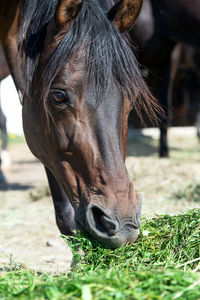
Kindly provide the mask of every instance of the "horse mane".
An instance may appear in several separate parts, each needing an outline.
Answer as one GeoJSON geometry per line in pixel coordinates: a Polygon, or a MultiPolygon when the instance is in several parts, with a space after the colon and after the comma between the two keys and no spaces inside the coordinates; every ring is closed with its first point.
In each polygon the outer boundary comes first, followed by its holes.
{"type": "MultiPolygon", "coordinates": [[[[47,97],[52,81],[63,65],[69,62],[79,47],[85,43],[85,53],[87,60],[87,66],[86,73],[87,83],[90,88],[92,93],[98,97],[97,99],[103,99],[105,93],[114,80],[117,86],[121,87],[121,91],[123,95],[128,97],[133,101],[134,107],[141,120],[144,110],[151,120],[157,119],[157,112],[159,112],[159,107],[155,99],[152,95],[143,79],[134,54],[129,42],[127,35],[121,34],[108,19],[107,13],[114,3],[114,0],[101,1],[103,0],[85,0],[82,8],[77,18],[73,21],[69,30],[64,36],[61,41],[48,60],[42,72],[42,82],[41,87],[43,91],[42,95],[44,104],[47,110],[47,97]]],[[[19,34],[19,48],[22,54],[25,55],[26,65],[26,82],[25,93],[28,98],[32,97],[36,90],[33,83],[36,80],[40,54],[45,36],[48,23],[54,16],[58,0],[22,0],[22,14],[23,16],[19,34]]]]}

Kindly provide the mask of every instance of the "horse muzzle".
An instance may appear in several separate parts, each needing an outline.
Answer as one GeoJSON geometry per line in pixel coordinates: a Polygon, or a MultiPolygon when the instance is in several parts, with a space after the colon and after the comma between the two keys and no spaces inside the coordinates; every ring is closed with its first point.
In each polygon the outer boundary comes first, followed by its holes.
{"type": "Polygon", "coordinates": [[[88,205],[86,213],[86,219],[84,223],[76,219],[92,237],[100,242],[105,246],[113,249],[118,248],[126,244],[135,242],[138,236],[139,232],[140,225],[141,207],[141,196],[138,196],[139,203],[137,209],[133,218],[132,219],[122,220],[121,221],[119,217],[112,215],[105,209],[99,205],[93,204],[88,205]]]}

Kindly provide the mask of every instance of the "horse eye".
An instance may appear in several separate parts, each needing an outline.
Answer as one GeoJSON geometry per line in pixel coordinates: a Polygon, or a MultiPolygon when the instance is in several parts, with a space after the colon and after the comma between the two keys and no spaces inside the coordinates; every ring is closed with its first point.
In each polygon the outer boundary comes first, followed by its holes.
{"type": "Polygon", "coordinates": [[[52,95],[55,100],[55,101],[60,102],[64,101],[65,99],[65,92],[61,91],[54,91],[56,92],[52,92],[52,95]]]}
{"type": "Polygon", "coordinates": [[[75,96],[71,91],[56,89],[51,89],[51,90],[50,94],[54,104],[58,107],[63,109],[66,108],[73,108],[73,107],[75,100],[75,96]]]}

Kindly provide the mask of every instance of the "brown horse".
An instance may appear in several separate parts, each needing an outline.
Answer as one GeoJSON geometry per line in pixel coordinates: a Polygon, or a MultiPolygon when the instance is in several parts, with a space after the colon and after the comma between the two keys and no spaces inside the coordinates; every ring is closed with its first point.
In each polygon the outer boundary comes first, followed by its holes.
{"type": "Polygon", "coordinates": [[[160,104],[164,107],[166,113],[165,114],[169,118],[161,118],[160,131],[160,147],[159,151],[160,157],[167,157],[168,153],[167,132],[168,122],[170,118],[169,109],[169,95],[170,75],[171,57],[175,46],[180,42],[200,50],[200,0],[175,0],[171,1],[167,0],[144,0],[144,4],[137,24],[130,33],[132,38],[137,41],[138,46],[138,57],[140,64],[149,69],[148,82],[154,94],[159,100],[160,104]]]}
{"type": "Polygon", "coordinates": [[[23,123],[26,140],[32,152],[45,166],[54,203],[57,223],[60,230],[63,234],[72,235],[75,228],[84,229],[105,245],[114,248],[136,240],[140,223],[141,203],[135,192],[124,163],[126,152],[127,120],[132,106],[139,112],[142,105],[154,115],[153,105],[155,102],[143,80],[137,65],[136,60],[123,33],[130,29],[138,16],[143,1],[121,0],[115,4],[112,0],[103,1],[97,0],[15,0],[11,1],[1,0],[0,7],[0,38],[14,82],[19,93],[23,107],[23,123]]]}

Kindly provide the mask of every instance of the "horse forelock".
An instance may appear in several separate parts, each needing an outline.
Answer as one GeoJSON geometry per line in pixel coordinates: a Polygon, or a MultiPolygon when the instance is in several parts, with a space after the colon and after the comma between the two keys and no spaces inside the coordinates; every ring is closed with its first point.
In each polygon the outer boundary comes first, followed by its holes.
{"type": "MultiPolygon", "coordinates": [[[[145,109],[146,113],[154,118],[157,107],[156,103],[145,83],[140,72],[134,55],[125,36],[119,33],[112,23],[108,20],[107,13],[113,4],[112,0],[105,1],[99,0],[85,0],[81,11],[77,17],[72,23],[70,28],[66,33],[47,61],[45,66],[42,70],[41,79],[42,77],[40,96],[46,110],[48,106],[46,100],[52,82],[57,74],[64,65],[69,62],[80,47],[84,44],[86,60],[87,64],[85,78],[87,78],[86,84],[90,87],[92,95],[102,100],[109,85],[114,81],[121,91],[124,96],[128,96],[134,103],[134,107],[142,120],[142,107],[145,109]]],[[[57,0],[33,0],[31,1],[23,0],[23,19],[20,30],[19,48],[24,52],[26,59],[26,94],[31,98],[35,98],[32,94],[37,90],[34,85],[36,81],[39,61],[48,23],[54,17],[57,4],[57,0]]]]}

